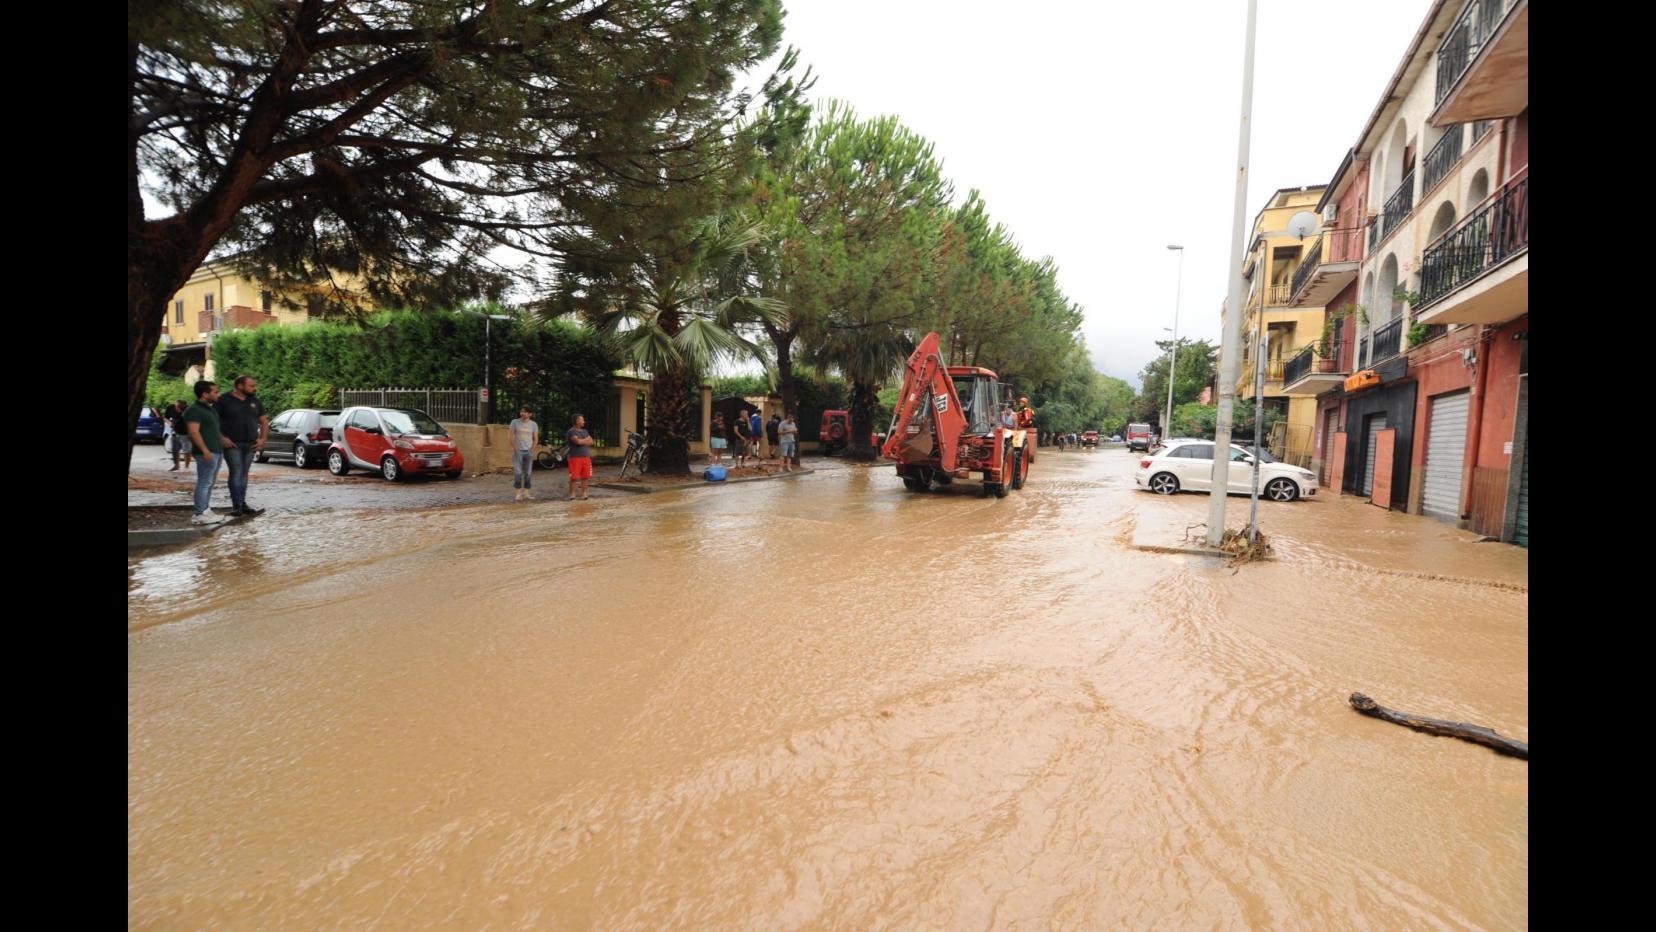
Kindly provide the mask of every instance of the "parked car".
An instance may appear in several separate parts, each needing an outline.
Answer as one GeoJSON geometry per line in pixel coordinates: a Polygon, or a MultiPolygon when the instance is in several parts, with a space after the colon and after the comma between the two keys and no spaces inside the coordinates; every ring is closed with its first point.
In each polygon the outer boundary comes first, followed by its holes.
{"type": "Polygon", "coordinates": [[[134,436],[135,442],[140,442],[152,441],[156,443],[163,442],[165,435],[165,421],[161,413],[153,407],[145,406],[140,409],[134,429],[134,436]]]}
{"type": "Polygon", "coordinates": [[[415,474],[439,474],[453,480],[463,474],[464,460],[459,447],[442,426],[426,412],[411,408],[355,406],[341,411],[333,430],[334,436],[327,453],[328,470],[335,476],[344,476],[353,468],[377,470],[385,480],[396,481],[415,474]]]}
{"type": "Polygon", "coordinates": [[[1152,444],[1152,433],[1149,423],[1130,423],[1126,429],[1126,442],[1130,451],[1147,451],[1152,444]]]}
{"type": "Polygon", "coordinates": [[[1099,432],[1096,430],[1086,430],[1081,435],[1081,444],[1085,447],[1096,447],[1099,441],[1099,432]]]}
{"type": "Polygon", "coordinates": [[[341,411],[297,408],[282,412],[271,421],[265,450],[256,458],[260,463],[272,458],[291,458],[296,467],[303,469],[324,464],[334,437],[334,430],[341,411]]]}
{"type": "MultiPolygon", "coordinates": [[[[1174,440],[1162,449],[1141,459],[1135,478],[1138,487],[1166,495],[1174,494],[1182,490],[1207,491],[1211,489],[1214,442],[1199,440],[1174,440]]],[[[1291,502],[1303,496],[1313,496],[1316,491],[1315,475],[1308,470],[1276,461],[1268,452],[1261,450],[1260,485],[1261,496],[1276,501],[1291,502]]],[[[1250,494],[1252,487],[1252,457],[1248,450],[1233,444],[1229,449],[1228,494],[1250,494]]]]}

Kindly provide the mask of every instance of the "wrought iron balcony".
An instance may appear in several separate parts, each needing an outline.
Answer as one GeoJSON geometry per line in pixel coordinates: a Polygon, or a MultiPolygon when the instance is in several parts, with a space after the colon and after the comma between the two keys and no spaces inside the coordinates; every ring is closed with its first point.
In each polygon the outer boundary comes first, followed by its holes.
{"type": "Polygon", "coordinates": [[[1401,226],[1413,210],[1413,189],[1414,173],[1412,169],[1402,180],[1398,188],[1390,197],[1385,204],[1382,217],[1383,229],[1380,235],[1382,239],[1401,226]]]}
{"type": "Polygon", "coordinates": [[[1470,0],[1439,46],[1437,53],[1437,70],[1434,106],[1442,103],[1468,68],[1503,17],[1510,0],[1470,0]]]}
{"type": "Polygon", "coordinates": [[[1311,277],[1317,266],[1321,264],[1324,238],[1320,234],[1309,251],[1303,256],[1300,266],[1295,272],[1290,290],[1290,294],[1297,294],[1311,277]]]}
{"type": "Polygon", "coordinates": [[[1511,180],[1495,195],[1425,251],[1422,258],[1420,307],[1424,308],[1528,249],[1527,168],[1520,176],[1511,180]]]}
{"type": "Polygon", "coordinates": [[[1404,319],[1401,317],[1377,329],[1373,335],[1373,354],[1370,365],[1385,361],[1397,355],[1400,350],[1404,319]]]}
{"type": "Polygon", "coordinates": [[[1460,159],[1463,153],[1464,126],[1457,124],[1446,129],[1445,133],[1423,160],[1422,192],[1429,192],[1443,179],[1460,159]]]}

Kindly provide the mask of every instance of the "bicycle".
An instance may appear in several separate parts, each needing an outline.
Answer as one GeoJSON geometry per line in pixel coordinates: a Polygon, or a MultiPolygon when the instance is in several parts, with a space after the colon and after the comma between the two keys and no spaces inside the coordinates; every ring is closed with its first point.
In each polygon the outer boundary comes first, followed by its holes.
{"type": "Polygon", "coordinates": [[[554,469],[561,465],[567,465],[569,454],[569,448],[567,444],[553,445],[547,443],[547,449],[540,452],[536,457],[534,463],[536,468],[545,470],[554,469]]]}
{"type": "Polygon", "coordinates": [[[625,479],[630,469],[636,466],[636,471],[640,474],[648,471],[649,465],[649,450],[645,435],[629,431],[626,444],[626,451],[619,478],[625,479]]]}

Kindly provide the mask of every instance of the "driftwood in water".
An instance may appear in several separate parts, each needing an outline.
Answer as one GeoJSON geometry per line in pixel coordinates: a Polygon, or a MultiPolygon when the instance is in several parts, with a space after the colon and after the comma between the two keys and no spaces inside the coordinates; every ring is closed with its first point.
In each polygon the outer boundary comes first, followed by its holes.
{"type": "Polygon", "coordinates": [[[1528,760],[1528,744],[1502,736],[1490,729],[1463,723],[1453,722],[1420,716],[1387,708],[1380,705],[1362,693],[1352,693],[1348,699],[1352,707],[1363,714],[1429,734],[1453,737],[1487,746],[1500,753],[1528,760]]]}

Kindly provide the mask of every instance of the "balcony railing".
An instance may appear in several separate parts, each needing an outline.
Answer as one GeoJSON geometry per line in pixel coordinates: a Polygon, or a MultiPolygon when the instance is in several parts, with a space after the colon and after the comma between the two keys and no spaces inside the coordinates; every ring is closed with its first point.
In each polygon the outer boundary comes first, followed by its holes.
{"type": "Polygon", "coordinates": [[[1370,364],[1378,363],[1396,356],[1400,350],[1404,319],[1400,317],[1376,330],[1373,335],[1373,354],[1370,364]]]}
{"type": "Polygon", "coordinates": [[[1401,226],[1413,209],[1413,187],[1414,173],[1412,169],[1402,180],[1398,188],[1390,197],[1385,204],[1382,217],[1383,227],[1380,237],[1384,238],[1401,226]]]}
{"type": "Polygon", "coordinates": [[[1438,48],[1437,57],[1438,64],[1434,106],[1441,104],[1459,80],[1502,19],[1510,0],[1470,0],[1438,48]]]}
{"type": "Polygon", "coordinates": [[[1292,294],[1293,285],[1285,283],[1269,285],[1266,292],[1266,307],[1277,307],[1287,305],[1292,294]]]}
{"type": "Polygon", "coordinates": [[[1486,120],[1473,122],[1471,132],[1471,143],[1474,145],[1482,139],[1489,131],[1493,125],[1493,121],[1486,120]]]}
{"type": "Polygon", "coordinates": [[[1428,248],[1422,256],[1420,308],[1428,306],[1460,287],[1471,282],[1508,259],[1528,250],[1527,169],[1521,176],[1510,181],[1463,222],[1428,248]]]}
{"type": "Polygon", "coordinates": [[[1307,345],[1284,363],[1282,377],[1283,385],[1292,385],[1310,373],[1342,373],[1346,371],[1340,364],[1345,351],[1343,335],[1337,327],[1325,348],[1320,342],[1307,345]]]}
{"type": "Polygon", "coordinates": [[[1309,281],[1316,268],[1322,263],[1323,236],[1319,235],[1312,247],[1302,258],[1301,264],[1294,274],[1290,291],[1297,294],[1308,280],[1309,281]]]}
{"type": "Polygon", "coordinates": [[[1447,128],[1443,136],[1424,159],[1422,167],[1422,192],[1429,192],[1443,179],[1460,159],[1463,153],[1464,125],[1457,124],[1447,128]]]}
{"type": "Polygon", "coordinates": [[[1370,341],[1369,337],[1365,336],[1358,341],[1358,352],[1354,366],[1362,366],[1366,367],[1369,363],[1369,347],[1370,341]]]}

